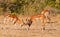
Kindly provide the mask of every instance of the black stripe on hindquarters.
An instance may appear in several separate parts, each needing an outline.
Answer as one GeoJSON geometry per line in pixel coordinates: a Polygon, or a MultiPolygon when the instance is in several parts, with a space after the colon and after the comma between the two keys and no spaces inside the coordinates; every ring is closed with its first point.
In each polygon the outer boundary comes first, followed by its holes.
{"type": "Polygon", "coordinates": [[[14,22],[14,24],[18,21],[18,17],[14,22]]]}
{"type": "Polygon", "coordinates": [[[17,21],[17,18],[14,22],[14,25],[17,21]]]}

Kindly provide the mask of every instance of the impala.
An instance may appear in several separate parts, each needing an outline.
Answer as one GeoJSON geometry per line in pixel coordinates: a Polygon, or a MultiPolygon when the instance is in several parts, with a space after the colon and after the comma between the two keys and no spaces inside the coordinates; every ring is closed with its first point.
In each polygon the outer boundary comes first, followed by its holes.
{"type": "Polygon", "coordinates": [[[14,25],[17,21],[17,23],[21,24],[22,22],[16,15],[6,14],[4,20],[4,25],[6,22],[6,24],[10,22],[12,22],[14,25]]]}
{"type": "MultiPolygon", "coordinates": [[[[26,19],[26,22],[21,26],[26,25],[30,26],[29,27],[33,24],[32,23],[37,21],[40,20],[42,24],[40,24],[44,27],[42,28],[45,29],[45,24],[44,19],[45,21],[45,16],[41,14],[37,14],[37,15],[30,16],[30,17],[26,19]]],[[[28,27],[28,29],[29,29],[29,28],[28,27]]]]}

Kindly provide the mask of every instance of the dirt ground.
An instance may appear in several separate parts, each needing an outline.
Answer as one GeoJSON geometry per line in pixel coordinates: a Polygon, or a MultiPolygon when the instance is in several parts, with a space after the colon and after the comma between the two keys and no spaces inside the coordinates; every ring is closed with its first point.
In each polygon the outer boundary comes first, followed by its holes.
{"type": "Polygon", "coordinates": [[[40,22],[32,24],[29,30],[25,30],[27,29],[23,27],[22,29],[19,25],[14,25],[10,23],[7,25],[6,25],[2,23],[1,23],[3,20],[3,16],[0,16],[0,33],[0,37],[60,37],[60,15],[58,15],[56,16],[51,18],[51,22],[50,23],[46,23],[45,28],[47,29],[43,31],[41,29],[41,23],[40,22]]]}

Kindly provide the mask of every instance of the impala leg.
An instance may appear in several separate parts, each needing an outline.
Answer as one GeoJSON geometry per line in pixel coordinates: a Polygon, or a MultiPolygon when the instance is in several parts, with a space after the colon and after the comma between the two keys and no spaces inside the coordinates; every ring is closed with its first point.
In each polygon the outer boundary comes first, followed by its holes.
{"type": "Polygon", "coordinates": [[[42,26],[42,30],[45,30],[45,23],[44,19],[41,20],[42,26]]]}
{"type": "Polygon", "coordinates": [[[5,24],[7,20],[8,19],[4,18],[3,23],[5,24]]]}
{"type": "Polygon", "coordinates": [[[7,18],[6,16],[3,21],[4,24],[7,24],[9,20],[8,16],[7,18]]]}

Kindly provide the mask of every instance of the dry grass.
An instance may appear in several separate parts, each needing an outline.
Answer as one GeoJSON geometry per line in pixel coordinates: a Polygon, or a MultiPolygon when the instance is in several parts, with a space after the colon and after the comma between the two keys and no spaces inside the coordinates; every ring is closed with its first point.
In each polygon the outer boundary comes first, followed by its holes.
{"type": "Polygon", "coordinates": [[[39,23],[35,23],[31,25],[30,30],[26,30],[25,28],[22,28],[18,25],[14,26],[16,25],[10,24],[6,25],[2,23],[1,22],[3,21],[3,17],[1,15],[0,18],[0,37],[60,37],[60,15],[59,15],[55,17],[50,18],[53,20],[50,20],[54,22],[52,24],[52,22],[50,23],[46,23],[46,27],[45,25],[46,30],[42,31],[41,28],[41,23],[37,22],[39,23]]]}

